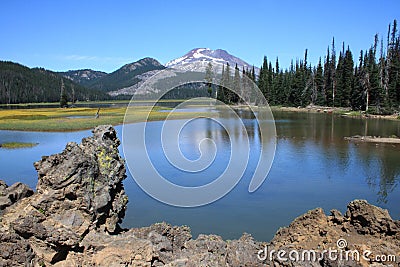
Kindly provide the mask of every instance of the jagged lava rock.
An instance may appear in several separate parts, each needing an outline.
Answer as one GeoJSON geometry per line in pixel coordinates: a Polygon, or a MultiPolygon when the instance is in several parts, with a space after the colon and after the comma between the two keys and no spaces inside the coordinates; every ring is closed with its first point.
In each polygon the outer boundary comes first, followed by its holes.
{"type": "MultiPolygon", "coordinates": [[[[42,209],[51,214],[55,211],[56,214],[61,217],[59,211],[59,205],[63,206],[66,199],[68,203],[78,204],[79,210],[83,212],[82,216],[90,215],[90,221],[96,222],[95,227],[104,227],[107,231],[112,233],[117,230],[117,225],[124,216],[127,202],[127,197],[123,189],[122,181],[126,176],[126,172],[123,159],[119,156],[118,147],[120,142],[116,135],[115,129],[110,126],[98,126],[93,131],[93,137],[84,138],[80,145],[72,142],[67,144],[66,148],[62,153],[53,155],[48,157],[42,157],[42,160],[34,164],[39,176],[39,180],[37,186],[37,193],[48,196],[50,193],[55,196],[36,204],[36,207],[42,209]],[[62,203],[53,203],[60,194],[62,203]]],[[[69,206],[68,212],[71,210],[69,206]]]]}
{"type": "Polygon", "coordinates": [[[122,182],[125,177],[125,168],[123,159],[119,156],[118,147],[120,143],[112,126],[98,126],[93,131],[93,136],[83,139],[81,144],[68,143],[65,149],[59,154],[44,157],[34,165],[38,173],[37,193],[30,197],[26,198],[15,204],[13,209],[7,209],[2,218],[2,224],[10,232],[14,232],[28,241],[34,252],[44,263],[54,263],[64,259],[70,251],[81,250],[79,242],[92,230],[114,233],[119,230],[118,224],[124,216],[128,199],[125,193],[122,182]]]}
{"type": "MultiPolygon", "coordinates": [[[[396,221],[391,218],[388,211],[370,204],[365,200],[355,200],[349,203],[345,215],[336,210],[332,210],[330,216],[325,215],[321,208],[314,209],[297,218],[287,227],[279,229],[270,244],[271,249],[290,251],[294,249],[298,251],[307,250],[311,250],[338,249],[336,242],[340,239],[346,240],[347,246],[342,249],[362,252],[366,250],[370,251],[375,255],[396,255],[396,262],[389,263],[395,265],[400,264],[400,221],[396,221]]],[[[304,262],[297,266],[386,266],[372,257],[368,261],[360,257],[359,261],[352,260],[346,261],[344,265],[326,258],[320,261],[314,262],[304,262]]],[[[274,266],[292,266],[292,261],[280,261],[275,258],[270,264],[274,266]]]]}
{"type": "Polygon", "coordinates": [[[376,207],[369,204],[364,200],[354,200],[348,205],[348,209],[346,213],[346,217],[350,220],[352,224],[358,233],[363,234],[376,235],[389,236],[400,235],[400,223],[393,220],[390,215],[388,211],[379,207],[376,207]]]}
{"type": "Polygon", "coordinates": [[[26,185],[19,182],[16,183],[8,187],[4,181],[0,180],[0,211],[12,205],[21,199],[33,195],[33,190],[31,189],[26,185]]]}

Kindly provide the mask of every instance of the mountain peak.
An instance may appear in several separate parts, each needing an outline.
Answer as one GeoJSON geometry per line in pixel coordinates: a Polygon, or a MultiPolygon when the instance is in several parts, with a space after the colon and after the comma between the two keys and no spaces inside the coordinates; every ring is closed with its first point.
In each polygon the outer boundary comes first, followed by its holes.
{"type": "MultiPolygon", "coordinates": [[[[220,49],[213,50],[209,48],[194,48],[187,53],[183,56],[179,58],[169,61],[166,65],[166,67],[173,68],[178,68],[183,67],[188,64],[191,63],[199,65],[204,66],[210,62],[214,64],[222,66],[224,64],[229,63],[229,65],[233,66],[237,65],[240,69],[244,68],[245,69],[249,69],[253,67],[243,60],[230,54],[226,50],[220,49]]],[[[258,68],[256,68],[256,72],[258,73],[258,68]]]]}
{"type": "Polygon", "coordinates": [[[86,86],[92,81],[98,79],[107,75],[107,73],[100,71],[93,70],[89,69],[82,69],[78,70],[69,70],[65,72],[59,72],[59,74],[66,78],[78,83],[84,86],[86,86]]]}
{"type": "Polygon", "coordinates": [[[133,71],[139,68],[143,68],[144,67],[149,66],[157,68],[162,67],[161,63],[155,59],[154,58],[146,57],[144,58],[132,63],[129,63],[120,68],[126,71],[133,71]]]}
{"type": "Polygon", "coordinates": [[[138,60],[137,62],[149,64],[151,64],[155,66],[162,66],[162,64],[160,62],[153,58],[149,57],[145,57],[145,58],[138,60]]]}

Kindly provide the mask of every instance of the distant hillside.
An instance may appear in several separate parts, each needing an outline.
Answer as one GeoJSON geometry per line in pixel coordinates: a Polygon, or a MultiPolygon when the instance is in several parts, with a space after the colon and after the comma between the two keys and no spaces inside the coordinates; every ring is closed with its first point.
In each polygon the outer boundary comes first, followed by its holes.
{"type": "Polygon", "coordinates": [[[166,68],[156,60],[152,58],[147,57],[136,62],[125,65],[119,69],[111,73],[87,83],[87,86],[90,88],[101,90],[108,92],[132,86],[136,84],[142,80],[138,76],[150,71],[161,70],[166,68]]]}
{"type": "MultiPolygon", "coordinates": [[[[42,68],[31,68],[12,62],[0,61],[0,103],[4,104],[38,102],[56,102],[60,100],[61,76],[54,72],[46,70],[42,68]]],[[[101,91],[89,89],[75,83],[68,79],[63,79],[68,101],[72,101],[73,88],[75,92],[75,99],[82,101],[85,100],[104,100],[110,98],[108,95],[101,91]]]]}
{"type": "Polygon", "coordinates": [[[107,75],[107,73],[101,71],[97,71],[89,69],[85,69],[81,70],[71,70],[64,72],[59,72],[57,73],[83,86],[87,86],[86,87],[92,83],[93,83],[93,81],[103,77],[107,75]]]}

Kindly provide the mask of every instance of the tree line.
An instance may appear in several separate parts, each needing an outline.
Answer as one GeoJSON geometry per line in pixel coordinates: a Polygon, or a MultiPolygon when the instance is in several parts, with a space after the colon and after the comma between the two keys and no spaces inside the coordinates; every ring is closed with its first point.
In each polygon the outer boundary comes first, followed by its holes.
{"type": "MultiPolygon", "coordinates": [[[[216,98],[221,101],[225,103],[233,104],[241,102],[248,102],[251,96],[249,95],[250,91],[249,89],[256,80],[256,75],[254,65],[252,69],[244,69],[244,66],[241,71],[236,64],[233,70],[233,76],[232,78],[230,63],[226,63],[222,68],[219,85],[216,91],[216,98]]],[[[206,73],[210,71],[211,65],[207,67],[206,73]]]]}
{"type": "Polygon", "coordinates": [[[376,35],[373,43],[369,49],[360,51],[358,59],[354,59],[352,51],[343,43],[337,56],[334,37],[332,43],[328,48],[325,56],[321,58],[316,66],[312,66],[308,61],[308,52],[306,48],[303,60],[292,61],[289,69],[281,70],[278,57],[274,64],[265,56],[257,78],[254,71],[241,69],[242,75],[236,65],[233,71],[233,76],[229,64],[223,67],[220,84],[217,95],[219,100],[229,103],[237,103],[243,100],[226,87],[230,88],[237,92],[242,92],[247,88],[243,81],[250,80],[255,81],[270,105],[300,106],[315,105],[331,107],[350,107],[354,110],[361,110],[377,114],[390,114],[399,109],[400,105],[400,40],[397,22],[395,19],[389,26],[386,40],[376,35]],[[245,74],[248,79],[243,79],[245,74]]]}
{"type": "Polygon", "coordinates": [[[90,100],[103,100],[111,98],[106,93],[91,89],[88,89],[71,81],[71,80],[63,78],[56,73],[40,68],[29,68],[16,63],[4,61],[0,61],[0,104],[30,103],[47,102],[56,102],[60,101],[60,106],[65,106],[67,101],[72,102],[90,100]]]}

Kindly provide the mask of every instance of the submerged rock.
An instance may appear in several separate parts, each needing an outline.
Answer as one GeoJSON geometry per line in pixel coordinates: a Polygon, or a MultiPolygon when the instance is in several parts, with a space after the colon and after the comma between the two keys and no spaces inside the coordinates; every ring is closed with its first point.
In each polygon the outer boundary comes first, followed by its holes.
{"type": "Polygon", "coordinates": [[[158,223],[147,227],[130,229],[120,229],[119,224],[124,216],[127,200],[122,182],[125,177],[125,169],[124,162],[118,152],[119,141],[112,126],[99,126],[94,129],[92,137],[84,138],[81,144],[68,143],[64,151],[58,154],[44,157],[34,165],[38,173],[37,193],[32,194],[23,184],[8,187],[0,182],[1,197],[9,196],[7,192],[18,192],[10,199],[19,201],[5,209],[0,222],[0,266],[197,266],[373,266],[383,266],[384,262],[380,262],[373,258],[347,261],[333,260],[325,254],[316,260],[303,261],[279,258],[276,254],[279,250],[284,252],[311,250],[320,251],[324,249],[337,248],[340,239],[343,251],[370,250],[376,255],[395,255],[397,262],[390,262],[393,266],[400,263],[400,222],[392,219],[387,211],[372,205],[363,200],[356,200],[350,203],[345,215],[334,209],[328,217],[321,208],[312,210],[297,218],[287,227],[280,229],[270,243],[256,241],[246,233],[239,240],[226,241],[216,235],[200,235],[193,240],[189,226],[172,226],[166,223],[158,223]],[[268,254],[273,250],[275,254],[268,254]]]}

